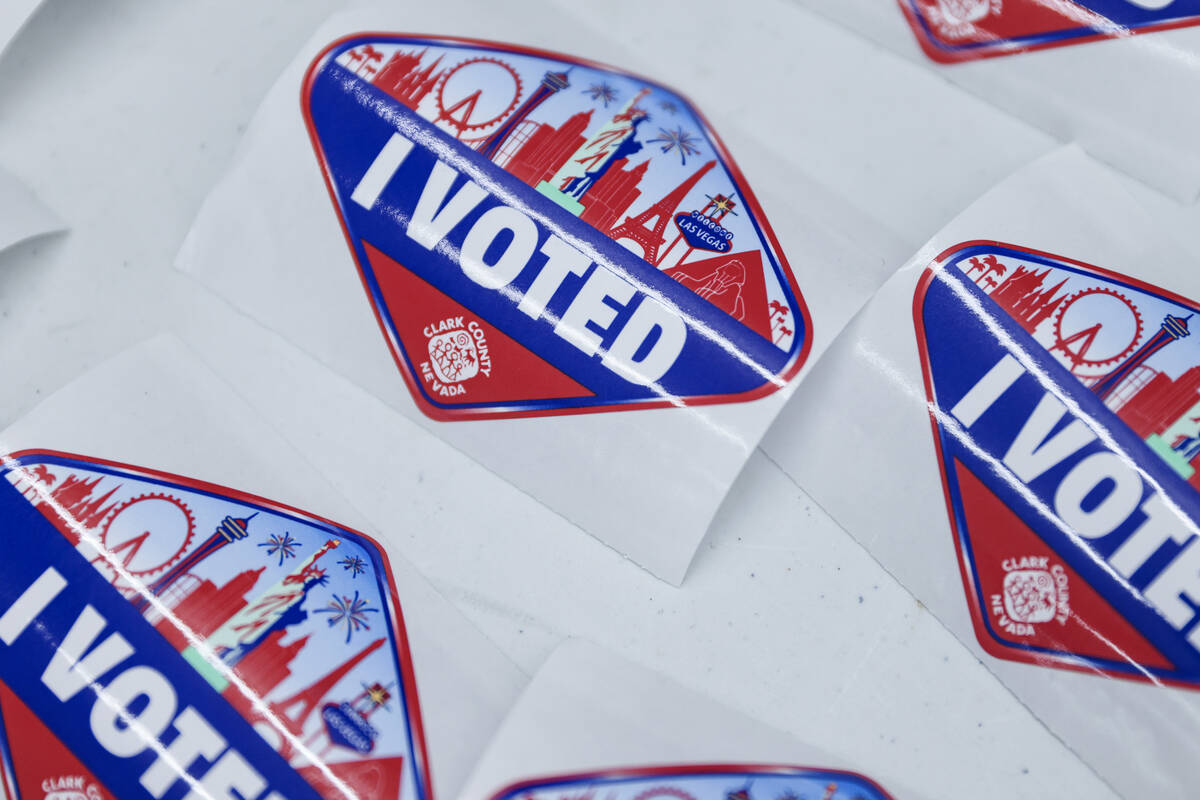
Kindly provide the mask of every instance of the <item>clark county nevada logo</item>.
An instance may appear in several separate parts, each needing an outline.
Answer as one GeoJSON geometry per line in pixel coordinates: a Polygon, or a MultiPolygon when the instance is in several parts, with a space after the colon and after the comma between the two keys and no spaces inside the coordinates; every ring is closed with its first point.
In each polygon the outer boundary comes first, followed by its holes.
{"type": "Polygon", "coordinates": [[[927,271],[915,296],[914,314],[935,437],[964,584],[979,642],[994,657],[1193,687],[1200,683],[1200,436],[1200,338],[1195,335],[1197,303],[1117,273],[1065,258],[993,242],[977,242],[952,247],[927,271]]]}
{"type": "Polygon", "coordinates": [[[898,0],[913,29],[924,52],[935,61],[949,63],[1111,38],[1124,38],[1130,35],[1200,24],[1200,0],[1019,0],[898,0]]]}
{"type": "Polygon", "coordinates": [[[9,800],[173,800],[200,795],[250,800],[429,799],[430,781],[415,684],[399,605],[386,557],[373,540],[331,522],[240,492],[152,471],[64,454],[29,452],[5,457],[0,482],[0,519],[9,533],[7,558],[0,559],[0,771],[9,800]]]}
{"type": "Polygon", "coordinates": [[[673,90],[623,72],[552,53],[474,41],[363,33],[332,44],[311,66],[301,97],[310,135],[374,314],[419,409],[435,420],[453,420],[571,413],[748,401],[776,391],[800,370],[812,343],[811,323],[803,298],[762,210],[730,156],[699,112],[673,90]]]}

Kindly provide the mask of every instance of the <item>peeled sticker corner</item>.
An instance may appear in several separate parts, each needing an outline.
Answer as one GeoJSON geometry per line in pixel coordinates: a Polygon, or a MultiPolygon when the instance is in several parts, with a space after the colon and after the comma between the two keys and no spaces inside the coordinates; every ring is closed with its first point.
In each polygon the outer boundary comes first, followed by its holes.
{"type": "Polygon", "coordinates": [[[772,393],[800,371],[812,344],[811,321],[801,293],[755,196],[715,133],[686,99],[659,84],[597,64],[539,50],[471,40],[368,33],[340,38],[314,60],[304,84],[301,101],[314,148],[379,327],[419,409],[435,420],[455,420],[580,413],[746,401],[772,393]]]}
{"type": "Polygon", "coordinates": [[[61,230],[65,227],[61,220],[43,204],[29,188],[14,176],[0,167],[0,252],[23,241],[61,230]]]}
{"type": "Polygon", "coordinates": [[[92,800],[183,797],[193,790],[253,800],[350,797],[430,798],[429,777],[420,713],[401,612],[386,555],[370,538],[317,517],[233,490],[153,471],[55,452],[24,451],[3,458],[0,503],[11,551],[0,563],[0,768],[10,800],[92,800]]]}

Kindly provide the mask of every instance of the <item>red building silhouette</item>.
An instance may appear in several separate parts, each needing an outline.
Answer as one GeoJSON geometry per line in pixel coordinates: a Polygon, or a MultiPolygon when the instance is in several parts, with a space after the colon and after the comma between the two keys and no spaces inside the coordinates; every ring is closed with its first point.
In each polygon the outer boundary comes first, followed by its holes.
{"type": "MultiPolygon", "coordinates": [[[[1200,365],[1189,369],[1174,380],[1162,372],[1156,374],[1126,402],[1116,410],[1117,416],[1143,440],[1153,434],[1161,435],[1200,400],[1200,365]]],[[[1188,462],[1196,471],[1187,482],[1200,491],[1200,454],[1188,462]]],[[[1123,386],[1117,385],[1114,394],[1122,391],[1123,386]]],[[[1177,442],[1167,442],[1173,446],[1177,442]]]]}
{"type": "MultiPolygon", "coordinates": [[[[265,568],[261,567],[257,569],[244,571],[219,588],[210,580],[205,580],[193,591],[185,596],[172,610],[174,615],[187,630],[202,639],[207,637],[247,605],[246,594],[252,590],[265,568]]],[[[183,631],[171,619],[163,618],[154,627],[177,649],[181,651],[189,645],[183,631]]]]}
{"type": "MultiPolygon", "coordinates": [[[[248,526],[251,520],[257,516],[258,511],[245,518],[237,518],[227,514],[209,537],[165,573],[156,578],[148,587],[148,594],[159,596],[169,592],[172,586],[203,561],[229,544],[245,539],[249,534],[248,526]]],[[[142,595],[131,600],[134,606],[144,612],[149,604],[147,596],[142,595]]]]}
{"type": "Polygon", "coordinates": [[[558,128],[541,123],[529,136],[525,143],[504,167],[508,172],[532,187],[551,178],[566,162],[574,152],[587,141],[583,133],[591,122],[592,110],[574,114],[558,128]]]}
{"type": "Polygon", "coordinates": [[[1160,330],[1145,342],[1132,354],[1106,375],[1099,379],[1088,388],[1102,399],[1108,398],[1122,384],[1127,380],[1152,356],[1173,342],[1190,336],[1187,322],[1193,315],[1183,318],[1167,314],[1162,322],[1160,330]]]}
{"type": "Polygon", "coordinates": [[[397,50],[372,81],[373,85],[377,86],[402,104],[414,110],[425,97],[432,91],[443,73],[435,71],[441,60],[441,55],[425,68],[420,70],[420,64],[428,50],[409,52],[397,50]]]}
{"type": "Polygon", "coordinates": [[[494,131],[479,144],[477,152],[489,159],[493,159],[516,129],[524,123],[533,111],[550,97],[570,85],[567,73],[547,71],[539,84],[520,106],[494,131]]]}
{"type": "MultiPolygon", "coordinates": [[[[280,644],[285,632],[283,629],[272,631],[259,646],[254,649],[232,669],[258,697],[265,697],[291,675],[290,665],[308,643],[309,635],[304,636],[287,645],[280,644]]],[[[226,689],[226,693],[241,691],[232,685],[226,689]]]]}
{"type": "Polygon", "coordinates": [[[73,545],[79,545],[80,537],[74,526],[81,526],[87,529],[96,529],[118,503],[109,499],[120,487],[120,483],[98,497],[92,497],[103,477],[99,477],[89,480],[70,474],[50,493],[51,501],[34,503],[73,545]]]}
{"type": "Polygon", "coordinates": [[[608,231],[614,226],[618,219],[641,195],[638,185],[648,169],[649,161],[644,161],[631,169],[627,169],[628,158],[621,158],[592,186],[583,201],[585,209],[579,218],[599,230],[608,231]]]}
{"type": "Polygon", "coordinates": [[[1183,372],[1176,380],[1162,373],[1156,375],[1138,392],[1131,397],[1116,413],[1141,439],[1153,434],[1160,434],[1164,431],[1200,400],[1200,365],[1183,372]]]}
{"type": "Polygon", "coordinates": [[[1052,271],[1048,268],[1042,273],[1019,265],[1014,273],[989,295],[989,296],[1010,314],[1024,330],[1031,333],[1043,322],[1050,317],[1066,298],[1066,294],[1055,296],[1067,281],[1064,279],[1049,289],[1043,289],[1043,283],[1052,271]]]}

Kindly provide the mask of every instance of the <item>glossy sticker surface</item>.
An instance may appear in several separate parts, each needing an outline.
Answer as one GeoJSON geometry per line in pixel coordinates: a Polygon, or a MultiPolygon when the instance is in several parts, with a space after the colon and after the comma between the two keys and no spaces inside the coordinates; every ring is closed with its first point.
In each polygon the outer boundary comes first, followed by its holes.
{"type": "Polygon", "coordinates": [[[491,800],[569,800],[573,798],[600,796],[611,800],[890,800],[890,795],[869,779],[853,773],[815,768],[730,765],[696,766],[647,768],[565,776],[523,782],[498,792],[491,800]]]}
{"type": "Polygon", "coordinates": [[[923,49],[930,58],[940,62],[952,62],[1017,53],[1028,50],[1065,45],[1200,24],[1200,0],[1001,0],[898,0],[914,30],[923,49]]]}
{"type": "Polygon", "coordinates": [[[310,135],[371,305],[394,357],[420,409],[440,420],[551,414],[742,401],[770,394],[800,370],[813,336],[805,303],[760,206],[720,141],[686,99],[665,87],[613,69],[551,53],[473,41],[363,33],[332,44],[311,66],[301,97],[310,135]]]}
{"type": "Polygon", "coordinates": [[[1200,343],[1196,303],[1109,270],[1009,245],[980,241],[951,248],[927,271],[915,298],[914,313],[933,425],[964,584],[979,642],[995,657],[1156,682],[1200,685],[1200,538],[1200,343]]]}
{"type": "Polygon", "coordinates": [[[385,556],[369,538],[331,523],[236,491],[149,471],[61,454],[28,452],[5,458],[0,503],[9,555],[0,562],[0,707],[4,781],[13,800],[84,800],[185,797],[193,782],[222,798],[233,788],[246,800],[258,798],[429,798],[429,782],[415,686],[398,603],[385,556]]]}

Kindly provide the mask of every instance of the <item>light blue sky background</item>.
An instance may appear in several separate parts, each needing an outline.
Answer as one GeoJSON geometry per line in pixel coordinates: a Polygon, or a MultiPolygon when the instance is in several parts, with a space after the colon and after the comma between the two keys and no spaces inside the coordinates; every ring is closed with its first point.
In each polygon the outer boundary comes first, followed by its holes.
{"type": "MultiPolygon", "coordinates": [[[[1053,268],[1043,283],[1044,287],[1049,288],[1065,278],[1067,282],[1059,294],[1072,294],[1091,287],[1110,287],[1120,292],[1133,303],[1142,316],[1143,329],[1138,346],[1157,333],[1166,314],[1187,317],[1193,310],[1142,291],[1116,284],[1099,277],[1079,274],[1066,269],[1053,268]]],[[[1063,321],[1064,335],[1098,322],[1109,325],[1111,332],[1101,332],[1095,343],[1095,351],[1102,352],[1106,346],[1119,347],[1115,340],[1129,341],[1130,315],[1118,302],[1103,297],[1081,301],[1069,309],[1063,321]]],[[[1166,346],[1145,363],[1175,379],[1190,367],[1200,364],[1200,315],[1188,322],[1193,335],[1166,346]]],[[[1036,340],[1048,349],[1054,344],[1054,326],[1052,318],[1040,325],[1035,332],[1036,340]]],[[[1011,276],[1019,265],[1036,268],[1040,273],[1048,268],[1042,264],[1025,262],[1006,256],[998,256],[998,260],[1009,267],[1006,277],[1011,276]]],[[[964,272],[970,268],[969,258],[956,263],[964,272]]],[[[1059,359],[1065,361],[1060,352],[1059,359]]]]}

